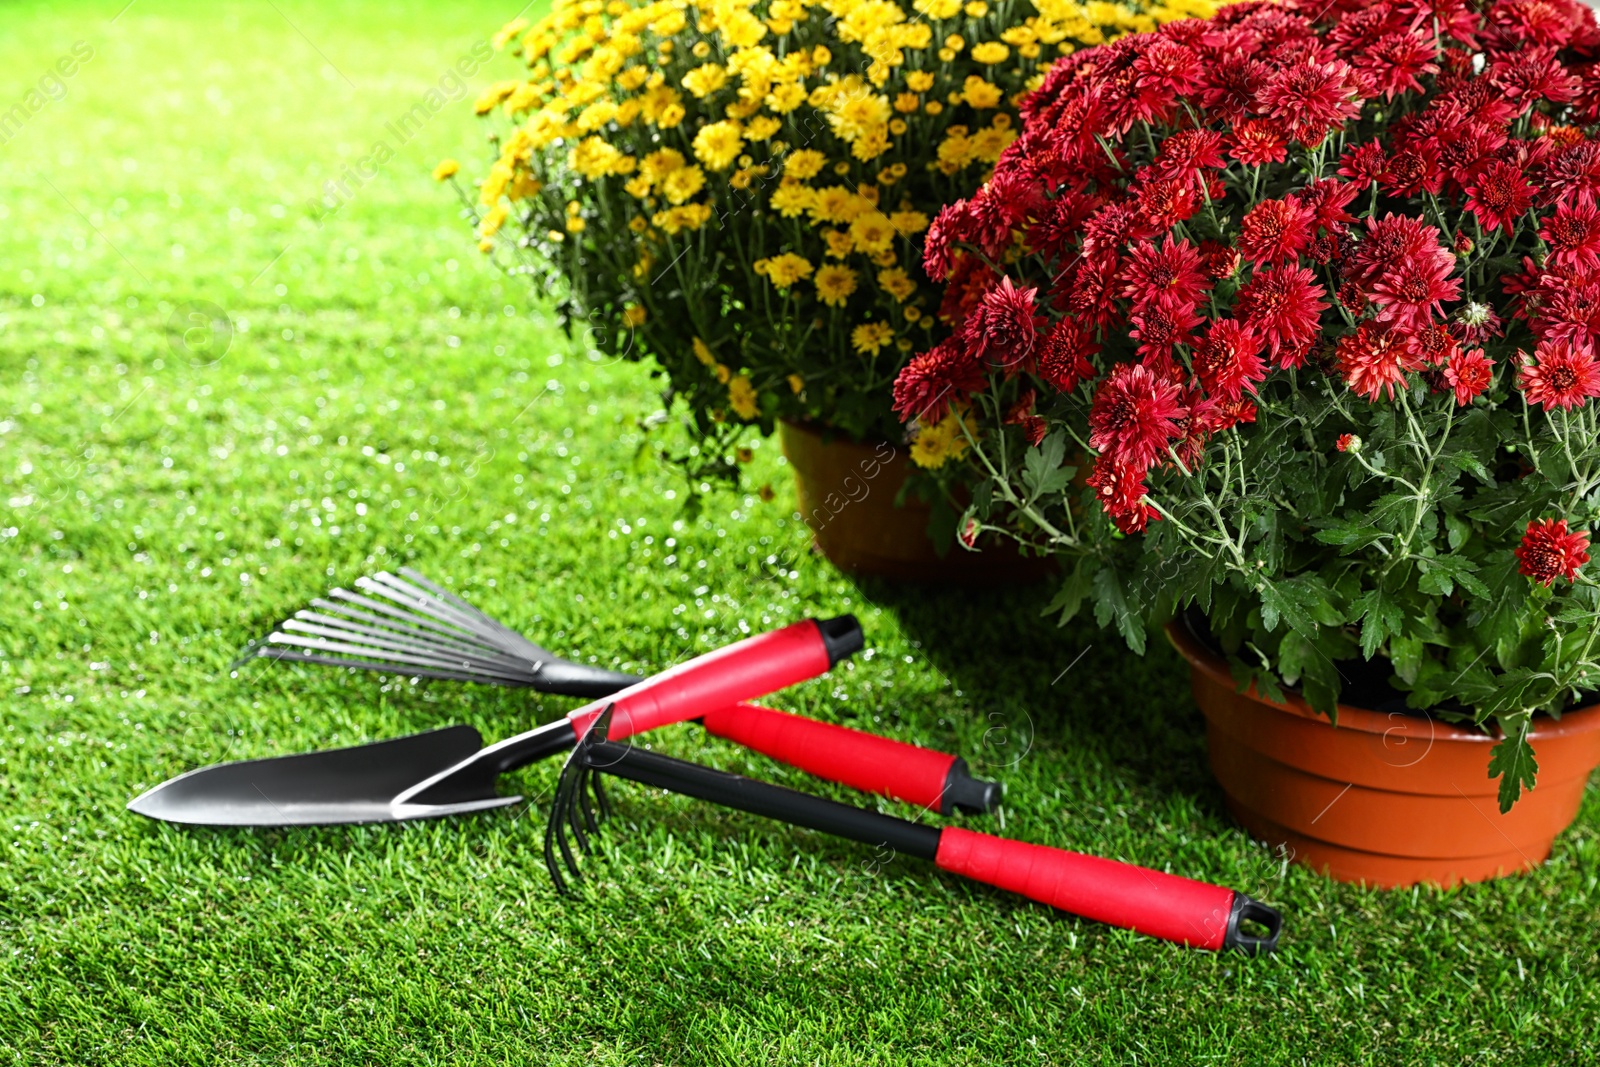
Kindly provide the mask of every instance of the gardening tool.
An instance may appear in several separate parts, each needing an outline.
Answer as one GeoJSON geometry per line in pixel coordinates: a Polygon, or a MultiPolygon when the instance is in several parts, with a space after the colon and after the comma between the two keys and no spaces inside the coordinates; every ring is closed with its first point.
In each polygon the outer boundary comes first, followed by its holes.
{"type": "MultiPolygon", "coordinates": [[[[571,662],[548,651],[417,572],[403,567],[398,577],[384,572],[354,583],[364,595],[337,588],[311,602],[313,609],[298,611],[260,642],[253,642],[236,664],[258,657],[300,663],[357,668],[516,687],[580,697],[604,697],[642,680],[637,676],[571,662]]],[[[956,810],[987,813],[1000,801],[998,785],[972,777],[963,758],[748,704],[710,710],[696,720],[709,732],[826,779],[949,814],[956,810]]],[[[858,629],[852,646],[840,654],[851,654],[862,645],[858,629]]]]}
{"type": "Polygon", "coordinates": [[[623,736],[701,715],[732,719],[731,737],[754,724],[756,747],[792,755],[797,766],[815,765],[840,782],[867,777],[889,794],[927,792],[937,771],[942,797],[973,797],[975,805],[993,804],[998,786],[971,779],[958,759],[870,735],[738,703],[819,675],[863,644],[860,629],[852,615],[823,621],[807,620],[709,652],[570,713],[567,717],[484,748],[478,731],[462,724],[393,740],[322,752],[222,764],[185,773],[130,801],[129,809],[157,819],[204,825],[286,826],[391,821],[469,813],[507,805],[522,799],[495,794],[497,776],[573,746],[606,708],[614,709],[613,735],[623,736]]]}
{"type": "Polygon", "coordinates": [[[546,829],[545,861],[558,890],[569,888],[556,858],[558,851],[571,877],[582,878],[565,830],[570,829],[581,851],[587,852],[601,818],[610,812],[600,775],[608,774],[751,813],[931,861],[938,867],[1084,917],[1202,949],[1238,949],[1248,955],[1273,951],[1282,927],[1282,916],[1273,908],[1230,889],[1100,857],[1016,841],[951,826],[942,829],[847,805],[640,749],[611,739],[618,721],[609,707],[573,749],[559,780],[546,829]]]}
{"type": "Polygon", "coordinates": [[[399,578],[386,572],[356,580],[355,586],[368,596],[337,588],[310,603],[318,611],[300,610],[261,641],[251,643],[236,664],[258,657],[310,664],[368,669],[415,676],[531,688],[541,692],[591,698],[610,695],[641,680],[637,676],[571,662],[548,651],[413,570],[402,567],[399,578]]]}

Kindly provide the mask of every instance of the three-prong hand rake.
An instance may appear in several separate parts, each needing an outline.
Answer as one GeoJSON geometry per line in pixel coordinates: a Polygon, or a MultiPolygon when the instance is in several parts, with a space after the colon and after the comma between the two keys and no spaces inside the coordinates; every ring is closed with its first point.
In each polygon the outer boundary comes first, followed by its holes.
{"type": "Polygon", "coordinates": [[[581,878],[577,858],[567,836],[569,830],[580,852],[587,851],[609,807],[600,776],[609,774],[709,802],[928,860],[944,869],[1084,917],[1202,949],[1237,949],[1249,955],[1274,950],[1283,923],[1278,911],[1233,890],[1103,858],[1000,838],[956,827],[938,828],[859,808],[665,756],[609,739],[613,713],[608,707],[570,754],[559,781],[546,829],[544,851],[546,864],[559,892],[568,890],[567,876],[581,878]]]}

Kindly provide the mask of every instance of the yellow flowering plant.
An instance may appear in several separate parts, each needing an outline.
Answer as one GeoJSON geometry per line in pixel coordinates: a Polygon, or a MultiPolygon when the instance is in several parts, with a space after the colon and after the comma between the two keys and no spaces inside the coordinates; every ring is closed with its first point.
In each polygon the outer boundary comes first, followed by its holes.
{"type": "MultiPolygon", "coordinates": [[[[1017,132],[1017,105],[1054,60],[1083,46],[1215,9],[1210,0],[1169,0],[1151,7],[1041,0],[555,0],[551,13],[532,24],[521,18],[502,29],[495,44],[521,57],[527,74],[496,83],[475,107],[496,121],[494,162],[472,197],[481,250],[501,256],[512,269],[541,276],[559,296],[567,330],[582,328],[612,357],[652,359],[668,381],[667,405],[682,401],[694,441],[678,455],[694,480],[737,477],[740,436],[752,426],[769,433],[778,417],[818,423],[856,439],[903,437],[904,429],[891,409],[891,386],[909,354],[938,340],[937,294],[920,267],[921,236],[940,208],[983,180],[1017,132]]],[[[966,439],[953,422],[921,443],[918,461],[932,467],[966,439]]]]}

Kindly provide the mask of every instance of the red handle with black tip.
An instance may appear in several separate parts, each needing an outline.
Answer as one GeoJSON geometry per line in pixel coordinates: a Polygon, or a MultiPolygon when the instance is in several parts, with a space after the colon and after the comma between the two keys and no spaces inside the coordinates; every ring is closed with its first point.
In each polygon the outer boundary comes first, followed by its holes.
{"type": "Polygon", "coordinates": [[[738,641],[662,671],[634,685],[575,710],[567,715],[575,733],[581,737],[608,707],[613,709],[612,736],[619,738],[694,718],[766,695],[825,673],[837,662],[864,646],[862,631],[854,616],[847,615],[825,620],[809,619],[738,641]]]}
{"type": "Polygon", "coordinates": [[[494,762],[503,772],[565,748],[584,735],[605,708],[613,707],[612,737],[623,737],[676,722],[702,718],[708,731],[828,780],[946,813],[958,810],[989,812],[999,800],[998,785],[971,777],[964,759],[804,717],[741,703],[820,675],[864,645],[861,630],[853,615],[826,620],[805,620],[782,629],[744,639],[676,666],[570,713],[567,719],[500,744],[494,762]]]}
{"type": "Polygon", "coordinates": [[[607,722],[582,741],[568,765],[629,779],[740,810],[929,860],[943,869],[1090,919],[1193,947],[1212,950],[1231,948],[1251,955],[1274,949],[1282,926],[1281,916],[1273,909],[1231,889],[1083,853],[1000,838],[955,827],[939,828],[828,800],[608,740],[607,722]]]}
{"type": "Polygon", "coordinates": [[[803,717],[741,703],[820,675],[865,644],[857,619],[848,615],[828,620],[807,620],[735,643],[665,671],[623,691],[568,714],[579,737],[608,705],[615,707],[610,736],[620,738],[673,722],[702,717],[706,730],[820,777],[864,791],[881,794],[948,814],[956,810],[989,811],[998,801],[998,785],[971,777],[964,759],[803,717]]]}
{"type": "Polygon", "coordinates": [[[959,810],[978,813],[991,811],[1000,799],[999,785],[973,777],[965,761],[959,757],[801,716],[746,704],[706,714],[702,719],[706,731],[820,777],[865,792],[883,795],[947,815],[959,810]]]}

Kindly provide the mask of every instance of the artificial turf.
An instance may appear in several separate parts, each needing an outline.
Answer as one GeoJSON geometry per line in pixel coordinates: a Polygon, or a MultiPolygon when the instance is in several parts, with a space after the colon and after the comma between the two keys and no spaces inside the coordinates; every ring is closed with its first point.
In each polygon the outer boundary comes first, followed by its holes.
{"type": "MultiPolygon", "coordinates": [[[[684,487],[640,448],[653,385],[642,368],[600,362],[563,338],[525,284],[480,262],[451,197],[427,177],[440,155],[479,159],[483,137],[464,100],[433,117],[334,211],[307,206],[504,20],[516,3],[195,3],[50,0],[0,10],[1,112],[82,41],[93,54],[0,148],[0,1034],[0,1063],[207,1064],[1593,1063],[1597,1057],[1600,798],[1594,793],[1537,874],[1451,891],[1369,892],[1283,865],[1231,823],[1205,767],[1201,723],[1176,656],[1163,646],[1141,661],[1089,625],[1046,625],[1041,590],[945,592],[852,582],[812,555],[776,448],[760,449],[753,471],[778,497],[715,495],[697,520],[683,516],[684,487]],[[548,886],[539,851],[552,764],[516,776],[530,803],[479,817],[362,829],[215,832],[155,824],[123,810],[125,800],[167,776],[222,759],[287,753],[469,722],[493,738],[554,717],[574,702],[510,691],[255,664],[230,672],[235,650],[327,585],[409,562],[564,654],[641,672],[808,614],[859,613],[872,649],[832,675],[773,698],[774,704],[962,753],[1009,791],[1001,817],[971,823],[1224,883],[1281,906],[1290,924],[1278,955],[1256,960],[1194,952],[1078,920],[867,849],[626,786],[583,897],[563,901],[548,886]],[[197,300],[225,310],[232,337],[172,316],[197,300]]],[[[682,727],[654,740],[664,750],[841,797],[848,795],[682,727]]],[[[512,70],[498,61],[471,78],[474,89],[512,70]]]]}

